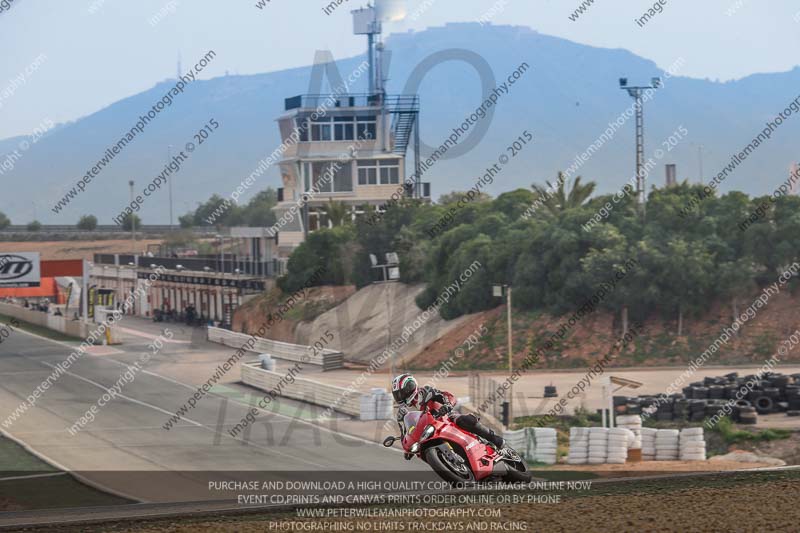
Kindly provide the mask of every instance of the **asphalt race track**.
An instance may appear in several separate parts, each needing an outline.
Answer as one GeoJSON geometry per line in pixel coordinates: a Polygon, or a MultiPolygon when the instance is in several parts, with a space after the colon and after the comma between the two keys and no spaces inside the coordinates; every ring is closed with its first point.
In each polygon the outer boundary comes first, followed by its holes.
{"type": "MultiPolygon", "coordinates": [[[[255,475],[287,479],[291,473],[368,472],[407,470],[425,471],[427,466],[418,461],[405,462],[397,452],[375,444],[324,429],[310,423],[271,413],[244,439],[229,436],[226,431],[246,415],[247,406],[209,393],[185,418],[168,431],[161,427],[197,388],[148,370],[152,363],[169,359],[178,365],[189,344],[169,344],[131,382],[125,385],[119,396],[100,409],[96,419],[72,437],[67,429],[94,404],[147,349],[148,340],[134,337],[113,350],[98,346],[98,352],[107,355],[84,355],[39,398],[37,403],[3,432],[55,466],[74,473],[90,484],[142,502],[166,502],[218,500],[229,495],[208,489],[208,479],[251,479],[255,475]]],[[[67,345],[18,331],[0,346],[0,424],[52,371],[51,366],[63,361],[72,350],[67,345]]],[[[220,362],[229,356],[229,349],[218,349],[220,362]]]]}

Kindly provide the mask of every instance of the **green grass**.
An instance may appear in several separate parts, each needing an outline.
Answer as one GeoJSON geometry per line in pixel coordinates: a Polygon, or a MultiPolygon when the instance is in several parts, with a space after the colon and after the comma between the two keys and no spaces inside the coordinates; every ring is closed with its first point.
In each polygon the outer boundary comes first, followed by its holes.
{"type": "Polygon", "coordinates": [[[0,437],[0,472],[22,472],[37,473],[56,472],[58,470],[26,451],[23,447],[8,439],[0,437]]]}
{"type": "Polygon", "coordinates": [[[8,316],[0,314],[0,321],[4,324],[9,324],[13,319],[18,325],[14,328],[19,329],[47,338],[58,341],[66,342],[82,340],[82,339],[76,337],[72,337],[44,327],[36,325],[8,316]]]}
{"type": "Polygon", "coordinates": [[[764,442],[789,438],[793,431],[782,429],[767,429],[756,432],[752,432],[736,428],[731,420],[727,417],[723,417],[712,427],[711,431],[718,433],[727,444],[732,444],[744,442],[764,442]]]}
{"type": "Polygon", "coordinates": [[[27,476],[59,472],[58,470],[29,453],[21,446],[10,440],[0,437],[0,511],[22,510],[128,504],[133,502],[108,494],[85,485],[69,475],[64,475],[23,479],[14,479],[4,480],[4,478],[27,476]]]}

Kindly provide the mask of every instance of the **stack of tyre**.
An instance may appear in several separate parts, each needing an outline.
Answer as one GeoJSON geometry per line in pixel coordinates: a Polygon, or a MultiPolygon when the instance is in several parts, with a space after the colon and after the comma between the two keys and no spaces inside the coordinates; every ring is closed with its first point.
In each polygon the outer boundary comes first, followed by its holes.
{"type": "Polygon", "coordinates": [[[608,430],[606,463],[613,464],[622,464],[626,463],[629,444],[629,441],[632,441],[634,437],[632,432],[624,428],[616,427],[608,430]]]}
{"type": "Polygon", "coordinates": [[[642,460],[645,461],[651,461],[655,460],[656,454],[656,441],[657,429],[645,427],[641,428],[642,460]]]}
{"type": "Polygon", "coordinates": [[[608,450],[609,428],[593,427],[589,429],[588,452],[588,457],[587,462],[590,464],[604,464],[606,461],[608,450]]]}
{"type": "Polygon", "coordinates": [[[680,459],[683,461],[706,461],[706,444],[704,438],[703,427],[694,427],[692,428],[686,428],[680,431],[679,443],[680,449],[680,459]]]}
{"type": "Polygon", "coordinates": [[[629,414],[641,414],[643,406],[637,397],[615,396],[613,398],[614,411],[617,416],[629,414]]]}
{"type": "Polygon", "coordinates": [[[732,412],[734,419],[741,424],[746,425],[755,425],[758,420],[758,415],[755,407],[753,407],[747,402],[743,400],[739,400],[733,407],[733,412],[732,412]]]}
{"type": "Polygon", "coordinates": [[[679,459],[679,438],[680,432],[676,429],[661,429],[657,431],[655,439],[655,457],[656,461],[673,461],[679,459]]]}
{"type": "Polygon", "coordinates": [[[588,463],[589,451],[589,428],[581,427],[572,427],[570,430],[569,450],[567,458],[567,463],[570,464],[582,465],[588,463]]]}
{"type": "Polygon", "coordinates": [[[673,394],[672,396],[659,398],[657,405],[657,409],[655,415],[655,419],[659,421],[669,421],[673,420],[674,416],[674,403],[675,399],[673,394]]]}
{"type": "Polygon", "coordinates": [[[535,461],[546,464],[555,464],[557,461],[557,431],[553,428],[534,428],[534,438],[535,444],[534,457],[535,461]]]}
{"type": "Polygon", "coordinates": [[[752,375],[740,376],[736,372],[718,377],[706,377],[701,381],[690,383],[679,393],[669,395],[632,397],[613,396],[614,410],[617,416],[645,413],[652,419],[659,421],[684,421],[701,422],[704,418],[713,417],[731,400],[735,401],[730,416],[734,421],[744,424],[754,424],[757,420],[757,414],[765,414],[785,412],[790,416],[800,416],[800,374],[787,375],[775,373],[766,373],[760,376],[752,375]]]}
{"type": "Polygon", "coordinates": [[[622,415],[616,417],[616,423],[617,427],[627,429],[633,433],[633,437],[628,444],[629,449],[642,449],[642,420],[641,415],[635,414],[637,415],[622,415]]]}
{"type": "Polygon", "coordinates": [[[705,412],[706,402],[698,399],[690,399],[688,405],[689,415],[688,419],[692,422],[700,422],[704,420],[705,416],[705,412]]]}
{"type": "MultiPolygon", "coordinates": [[[[787,399],[789,410],[787,413],[791,416],[796,416],[800,415],[800,386],[792,386],[791,388],[787,386],[787,399]]],[[[800,379],[797,380],[800,382],[800,379]]]]}

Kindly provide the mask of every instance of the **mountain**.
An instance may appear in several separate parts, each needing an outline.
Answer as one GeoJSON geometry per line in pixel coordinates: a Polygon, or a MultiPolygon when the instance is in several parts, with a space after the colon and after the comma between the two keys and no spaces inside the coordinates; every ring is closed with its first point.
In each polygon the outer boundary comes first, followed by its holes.
{"type": "MultiPolygon", "coordinates": [[[[633,85],[663,74],[661,66],[624,50],[596,48],[541,34],[526,27],[458,24],[389,36],[387,40],[389,93],[401,93],[414,68],[427,59],[448,58],[426,74],[420,83],[422,141],[432,146],[440,145],[481,104],[480,78],[475,68],[452,57],[481,57],[499,84],[524,63],[528,68],[506,94],[499,97],[493,117],[480,121],[490,125],[480,144],[461,157],[438,161],[422,178],[432,183],[434,198],[453,189],[467,190],[507,149],[527,129],[535,139],[507,164],[486,191],[494,194],[554,178],[557,171],[566,169],[633,101],[618,85],[618,78],[627,76],[633,85]]],[[[75,223],[81,214],[96,214],[102,223],[111,223],[129,201],[128,179],[135,179],[137,192],[162,171],[170,144],[179,152],[213,118],[219,126],[174,176],[175,218],[216,192],[227,197],[280,143],[275,118],[283,112],[284,98],[309,92],[310,67],[246,76],[228,76],[193,82],[166,108],[58,214],[51,208],[176,82],[169,79],[78,120],[55,127],[23,153],[10,170],[1,172],[0,209],[16,223],[27,223],[32,217],[32,199],[41,222],[57,224],[75,223]]],[[[663,163],[677,163],[679,179],[698,180],[698,145],[703,144],[705,178],[715,175],[763,129],[766,122],[795,100],[800,82],[800,67],[788,72],[755,75],[725,83],[682,77],[679,69],[645,106],[646,155],[661,147],[666,153],[651,173],[649,184],[664,184],[663,163]],[[688,133],[670,152],[661,144],[682,126],[688,133]]],[[[785,177],[795,157],[793,141],[800,132],[800,118],[791,117],[732,173],[721,188],[761,194],[771,192],[785,177]]],[[[576,173],[599,183],[598,192],[616,191],[631,178],[634,162],[634,122],[630,118],[576,173]]],[[[164,187],[145,202],[140,215],[144,223],[168,223],[169,216],[168,190],[164,187]]],[[[242,199],[268,186],[279,187],[278,168],[273,166],[242,199]]],[[[363,56],[338,60],[338,69],[345,77],[364,60],[363,56]]],[[[0,154],[12,151],[22,141],[18,138],[0,141],[0,154]]],[[[352,92],[365,92],[365,75],[352,92]]]]}

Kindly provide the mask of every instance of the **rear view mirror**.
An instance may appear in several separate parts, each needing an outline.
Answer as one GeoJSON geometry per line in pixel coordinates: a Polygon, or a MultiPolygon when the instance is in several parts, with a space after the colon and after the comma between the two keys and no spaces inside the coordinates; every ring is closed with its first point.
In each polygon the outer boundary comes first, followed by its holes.
{"type": "Polygon", "coordinates": [[[396,439],[395,437],[391,436],[384,438],[383,445],[386,447],[392,447],[396,439]]]}

